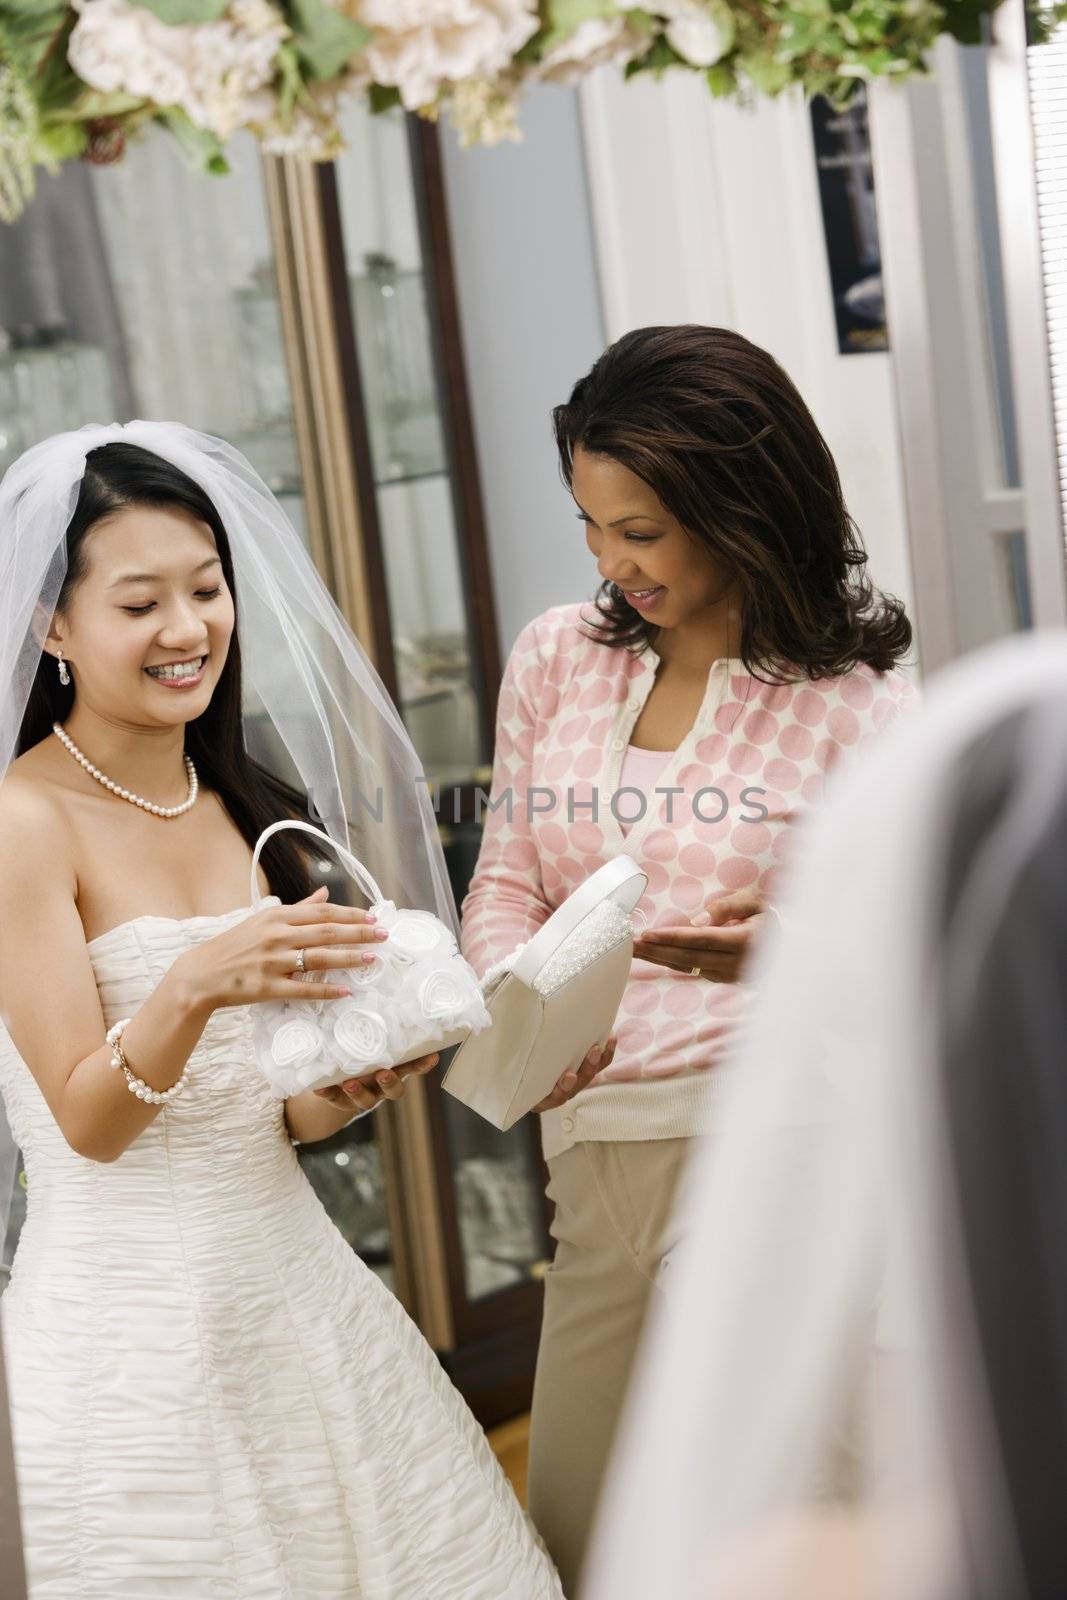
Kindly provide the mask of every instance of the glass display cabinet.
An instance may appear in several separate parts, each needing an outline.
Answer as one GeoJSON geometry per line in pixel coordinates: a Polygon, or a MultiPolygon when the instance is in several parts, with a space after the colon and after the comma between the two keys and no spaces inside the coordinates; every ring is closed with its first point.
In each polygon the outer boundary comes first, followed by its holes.
{"type": "MultiPolygon", "coordinates": [[[[436,129],[393,112],[375,118],[354,101],[345,114],[346,149],[334,167],[261,159],[252,141],[234,141],[230,177],[212,179],[187,171],[166,137],[150,133],[111,169],[73,166],[44,181],[22,221],[0,231],[0,468],[37,438],[91,419],[169,416],[224,436],[243,449],[285,504],[329,586],[394,697],[435,791],[452,888],[462,900],[479,847],[475,791],[488,785],[500,661],[462,354],[436,129]]],[[[502,1135],[442,1093],[437,1076],[411,1085],[404,1100],[299,1153],[305,1172],[351,1246],[398,1294],[483,1422],[499,1421],[528,1404],[549,1235],[538,1145],[533,1122],[502,1135]]],[[[4,1252],[9,1261],[20,1220],[16,1213],[4,1252]]]]}

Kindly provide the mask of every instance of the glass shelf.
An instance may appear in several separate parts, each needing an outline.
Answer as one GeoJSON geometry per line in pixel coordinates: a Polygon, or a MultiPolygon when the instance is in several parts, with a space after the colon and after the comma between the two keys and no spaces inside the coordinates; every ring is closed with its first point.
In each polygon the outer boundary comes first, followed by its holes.
{"type": "Polygon", "coordinates": [[[446,1095],[441,1098],[456,1195],[456,1209],[466,1295],[473,1304],[501,1291],[541,1277],[546,1266],[545,1233],[540,1194],[540,1178],[529,1142],[518,1129],[503,1134],[446,1095]]]}
{"type": "Polygon", "coordinates": [[[395,487],[400,487],[448,477],[447,467],[438,467],[419,472],[408,473],[396,476],[375,478],[375,486],[377,490],[385,490],[395,487]]]}
{"type": "Polygon", "coordinates": [[[360,103],[348,104],[342,118],[347,147],[336,166],[345,263],[374,481],[378,531],[388,597],[398,704],[428,776],[440,782],[464,782],[487,761],[485,722],[472,649],[471,597],[462,559],[463,530],[458,527],[446,433],[440,407],[446,386],[439,382],[435,342],[427,298],[424,252],[406,121],[398,112],[372,118],[360,103]]]}
{"type": "Polygon", "coordinates": [[[350,278],[350,295],[361,348],[364,395],[375,480],[379,484],[447,474],[446,450],[438,405],[428,313],[421,267],[402,268],[385,248],[364,251],[362,272],[350,278]]]}

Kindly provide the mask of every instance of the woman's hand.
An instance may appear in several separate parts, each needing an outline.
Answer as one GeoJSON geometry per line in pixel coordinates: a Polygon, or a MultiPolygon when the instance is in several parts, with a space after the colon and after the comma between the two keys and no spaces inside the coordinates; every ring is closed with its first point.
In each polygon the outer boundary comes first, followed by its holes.
{"type": "Polygon", "coordinates": [[[609,1065],[614,1056],[617,1040],[613,1035],[603,1045],[593,1046],[577,1070],[569,1070],[562,1075],[553,1089],[544,1099],[532,1108],[534,1113],[541,1113],[563,1105],[589,1084],[598,1073],[609,1065]]]}
{"type": "Polygon", "coordinates": [[[342,970],[375,959],[368,949],[388,937],[376,928],[371,912],[325,901],[328,891],[324,886],[305,899],[292,905],[268,906],[180,956],[170,971],[188,986],[193,1004],[206,1011],[271,1000],[327,1000],[345,997],[351,991],[336,982],[307,980],[299,975],[299,951],[304,950],[303,971],[309,974],[342,970]]]}
{"type": "Polygon", "coordinates": [[[367,1075],[346,1080],[341,1084],[313,1090],[315,1096],[348,1113],[349,1119],[359,1113],[372,1110],[384,1100],[398,1101],[405,1092],[406,1080],[413,1076],[421,1077],[432,1071],[440,1060],[437,1052],[390,1068],[374,1069],[367,1075]]]}
{"type": "Polygon", "coordinates": [[[639,935],[634,942],[634,957],[681,972],[691,973],[715,982],[736,983],[742,978],[753,947],[765,922],[768,909],[766,899],[756,891],[745,890],[716,896],[702,913],[697,913],[689,927],[652,929],[639,935]]]}

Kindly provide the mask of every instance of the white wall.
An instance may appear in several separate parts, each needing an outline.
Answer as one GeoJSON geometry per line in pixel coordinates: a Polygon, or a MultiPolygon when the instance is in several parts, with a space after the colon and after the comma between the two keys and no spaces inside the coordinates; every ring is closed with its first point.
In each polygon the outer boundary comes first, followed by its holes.
{"type": "Polygon", "coordinates": [[[605,343],[576,92],[544,85],[525,96],[522,114],[524,143],[485,149],[460,150],[450,132],[443,139],[445,177],[462,325],[502,647],[506,651],[526,621],[549,606],[586,598],[596,589],[595,571],[569,497],[560,482],[549,414],[599,355],[605,343]]]}
{"type": "Polygon", "coordinates": [[[766,348],[780,361],[804,395],[836,458],[850,509],[865,539],[873,581],[912,606],[906,524],[890,354],[838,354],[807,107],[796,100],[763,101],[751,111],[711,99],[699,74],[669,73],[661,80],[624,80],[604,69],[580,90],[609,340],[638,325],[690,321],[729,326],[766,348]]]}

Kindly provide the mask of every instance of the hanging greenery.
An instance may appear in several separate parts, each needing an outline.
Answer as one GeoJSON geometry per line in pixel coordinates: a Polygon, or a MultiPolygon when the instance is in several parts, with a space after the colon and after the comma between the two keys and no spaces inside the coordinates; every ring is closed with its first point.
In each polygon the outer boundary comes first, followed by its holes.
{"type": "MultiPolygon", "coordinates": [[[[843,104],[864,80],[923,72],[927,53],[941,32],[974,44],[997,0],[634,0],[67,0],[0,0],[0,218],[15,218],[32,192],[35,170],[78,158],[101,163],[121,159],[127,140],[149,122],[162,123],[205,171],[225,172],[224,143],[239,129],[251,130],[266,151],[328,160],[341,145],[336,112],[342,95],[364,93],[375,111],[397,105],[430,117],[445,109],[466,145],[519,137],[517,100],[528,81],[575,82],[598,66],[613,64],[629,76],[678,68],[701,73],[715,96],[775,95],[795,85],[843,104]]],[[[1046,31],[1067,13],[1067,0],[1060,0],[1037,20],[1046,31]]]]}

